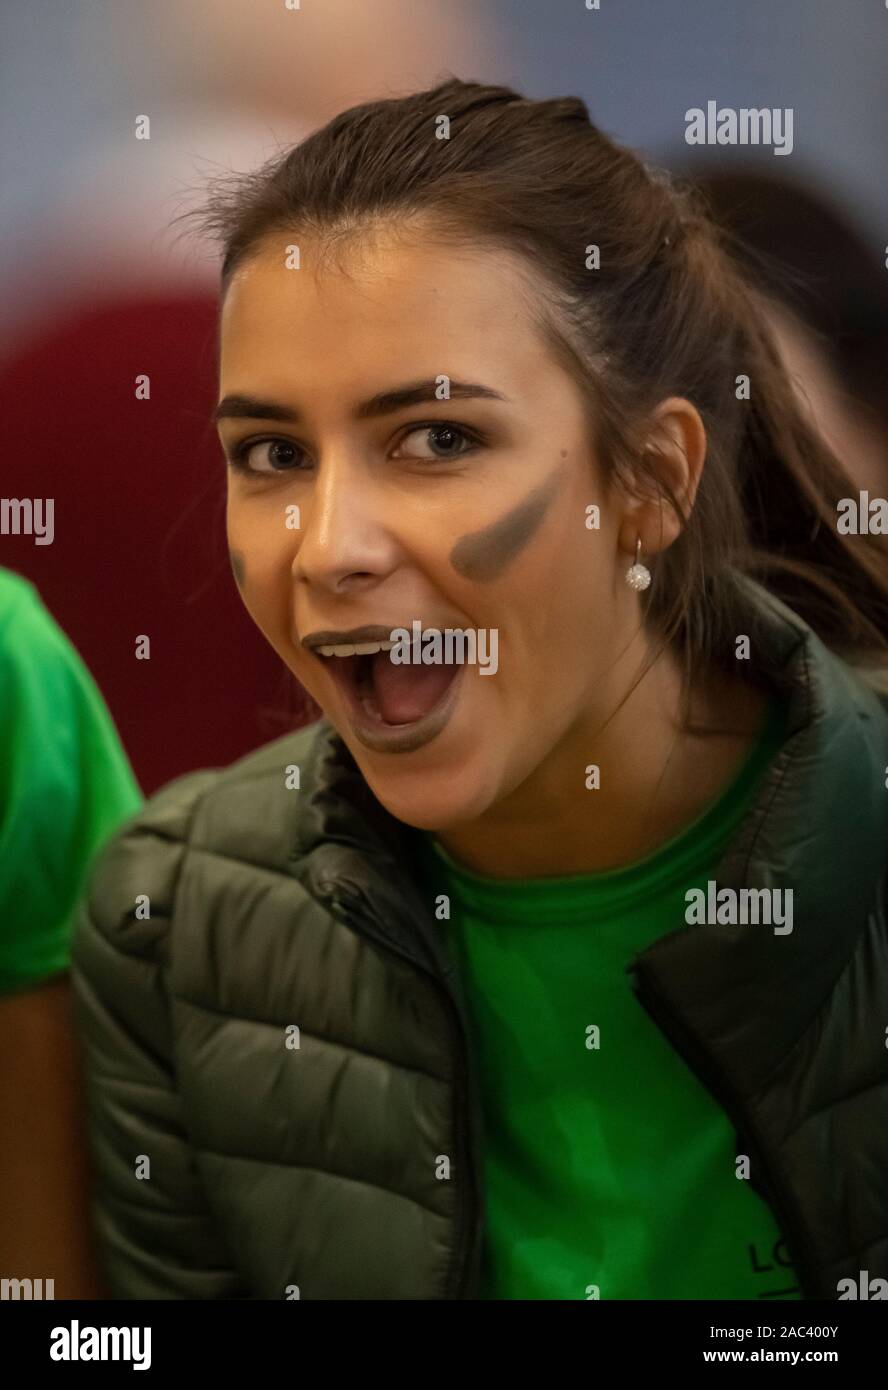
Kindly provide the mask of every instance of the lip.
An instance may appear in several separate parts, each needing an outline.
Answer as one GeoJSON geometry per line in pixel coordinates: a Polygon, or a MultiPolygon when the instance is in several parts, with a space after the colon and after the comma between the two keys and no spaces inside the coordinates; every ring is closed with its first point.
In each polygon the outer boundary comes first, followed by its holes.
{"type": "MultiPolygon", "coordinates": [[[[334,657],[324,658],[311,651],[312,658],[327,667],[327,675],[335,685],[339,699],[343,702],[350,727],[355,737],[364,747],[373,752],[406,753],[415,751],[431,742],[444,728],[449,721],[458,699],[465,667],[457,666],[452,680],[437,702],[422,718],[403,725],[386,725],[370,717],[357,699],[352,685],[332,675],[327,663],[339,659],[334,657]]],[[[387,640],[363,636],[352,640],[387,640]]],[[[371,631],[367,628],[354,630],[362,633],[371,631]]],[[[313,634],[315,644],[320,644],[313,634]]]]}

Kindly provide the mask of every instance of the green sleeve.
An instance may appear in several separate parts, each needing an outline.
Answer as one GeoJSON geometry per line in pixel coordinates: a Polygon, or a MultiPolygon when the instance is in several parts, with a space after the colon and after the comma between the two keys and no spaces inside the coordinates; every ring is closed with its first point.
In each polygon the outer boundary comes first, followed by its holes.
{"type": "Polygon", "coordinates": [[[142,805],[142,796],[104,701],[80,657],[44,607],[35,589],[26,580],[0,569],[0,994],[27,987],[67,969],[72,916],[93,856],[110,834],[142,805]]]}

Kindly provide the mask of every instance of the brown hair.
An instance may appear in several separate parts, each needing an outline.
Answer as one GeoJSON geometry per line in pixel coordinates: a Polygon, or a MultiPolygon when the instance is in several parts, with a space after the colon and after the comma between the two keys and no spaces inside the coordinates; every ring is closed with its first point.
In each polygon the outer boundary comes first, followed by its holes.
{"type": "MultiPolygon", "coordinates": [[[[522,254],[541,277],[539,325],[552,349],[585,393],[594,444],[603,467],[630,475],[645,467],[641,446],[650,409],[669,394],[686,397],[698,408],[707,431],[709,449],[696,499],[678,539],[656,558],[655,582],[646,594],[646,620],[682,652],[686,682],[711,665],[731,666],[740,622],[734,570],[759,578],[812,626],[827,644],[851,661],[879,661],[888,653],[888,547],[883,536],[840,536],[836,530],[837,502],[851,487],[837,460],[803,416],[766,324],[764,296],[746,277],[732,251],[730,234],[711,220],[699,195],[609,139],[591,122],[585,103],[576,97],[530,100],[510,89],[451,79],[430,90],[354,106],[254,173],[218,179],[199,215],[201,227],[223,242],[222,286],[269,232],[317,234],[330,245],[373,223],[430,214],[442,236],[501,246],[522,254]],[[750,378],[750,399],[737,399],[737,375],[750,378]],[[600,268],[587,269],[587,247],[599,246],[600,268]],[[450,119],[449,139],[437,137],[444,116],[450,119]]],[[[680,509],[651,468],[647,481],[680,509]]]]}

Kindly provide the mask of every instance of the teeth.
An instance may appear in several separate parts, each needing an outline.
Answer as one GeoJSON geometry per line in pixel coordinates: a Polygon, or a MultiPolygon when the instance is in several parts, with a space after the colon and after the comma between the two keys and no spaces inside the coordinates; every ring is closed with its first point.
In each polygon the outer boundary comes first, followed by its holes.
{"type": "Polygon", "coordinates": [[[324,656],[350,657],[356,655],[371,655],[381,651],[391,651],[395,645],[391,640],[382,642],[371,642],[355,644],[325,645],[315,649],[324,656]]]}
{"type": "Polygon", "coordinates": [[[354,649],[356,654],[361,655],[370,655],[382,651],[392,651],[395,642],[387,641],[385,642],[372,642],[357,644],[354,649]]]}

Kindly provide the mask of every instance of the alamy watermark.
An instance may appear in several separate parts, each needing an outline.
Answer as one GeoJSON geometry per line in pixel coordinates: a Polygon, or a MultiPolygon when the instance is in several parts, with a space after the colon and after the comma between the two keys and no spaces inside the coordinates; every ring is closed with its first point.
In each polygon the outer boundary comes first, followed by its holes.
{"type": "Polygon", "coordinates": [[[480,675],[494,675],[498,668],[498,629],[423,628],[419,620],[413,620],[412,632],[404,627],[391,629],[390,639],[393,645],[390,651],[390,660],[395,665],[469,664],[478,666],[480,675]]]}
{"type": "Polygon", "coordinates": [[[54,1278],[1,1278],[0,1283],[0,1301],[33,1301],[54,1300],[54,1278]]]}
{"type": "Polygon", "coordinates": [[[687,144],[726,145],[771,145],[776,156],[790,155],[793,148],[793,108],[719,108],[716,100],[708,100],[705,108],[689,108],[685,114],[685,140],[687,144]]]}
{"type": "Polygon", "coordinates": [[[876,496],[871,498],[867,489],[859,493],[857,498],[848,497],[840,499],[837,504],[837,522],[836,529],[838,534],[863,534],[888,535],[888,499],[876,496]]]}
{"type": "Polygon", "coordinates": [[[857,1280],[851,1277],[840,1278],[837,1283],[837,1293],[839,1301],[850,1300],[888,1301],[888,1279],[877,1276],[870,1277],[868,1270],[859,1271],[857,1280]]]}
{"type": "Polygon", "coordinates": [[[82,1326],[77,1319],[70,1321],[68,1327],[58,1326],[51,1330],[50,1358],[55,1361],[130,1361],[134,1370],[148,1370],[151,1365],[151,1327],[82,1326]]]}
{"type": "Polygon", "coordinates": [[[793,889],[719,888],[715,881],[709,879],[705,889],[690,889],[685,894],[686,907],[685,920],[690,925],[773,925],[774,935],[787,935],[793,931],[793,889]]]}
{"type": "Polygon", "coordinates": [[[53,543],[54,535],[54,499],[30,498],[21,499],[0,498],[0,535],[32,535],[36,545],[49,545],[53,543]]]}

